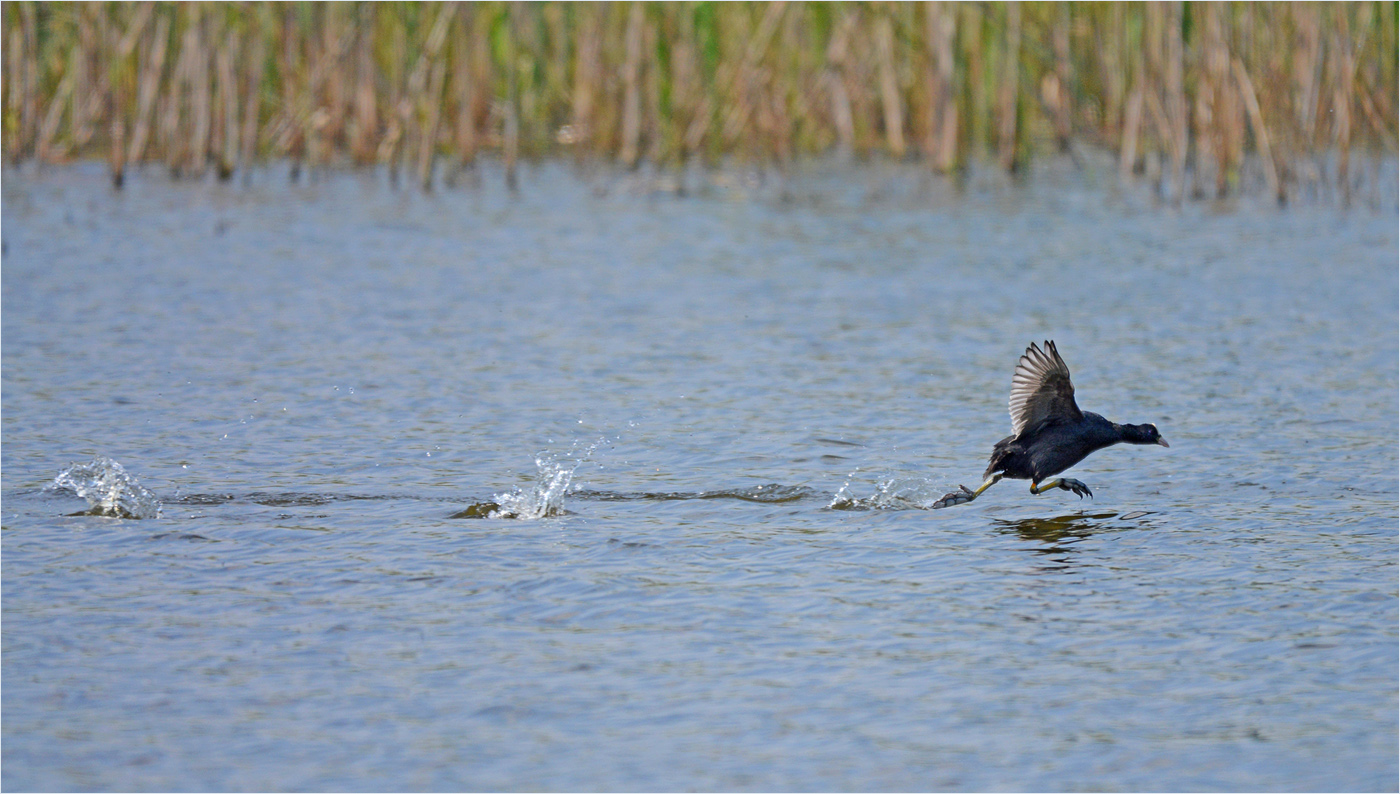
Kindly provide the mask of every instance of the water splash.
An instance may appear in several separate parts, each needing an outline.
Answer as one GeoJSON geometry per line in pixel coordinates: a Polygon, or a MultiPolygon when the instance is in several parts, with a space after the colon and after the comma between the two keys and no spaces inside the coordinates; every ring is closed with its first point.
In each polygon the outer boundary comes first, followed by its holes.
{"type": "Polygon", "coordinates": [[[827,509],[844,510],[934,509],[934,505],[947,491],[924,478],[914,477],[888,479],[877,483],[873,494],[861,497],[852,493],[850,479],[846,481],[833,497],[827,509]]]}
{"type": "Polygon", "coordinates": [[[535,459],[536,471],[534,484],[528,489],[517,488],[510,492],[495,495],[494,500],[471,505],[453,516],[461,518],[504,518],[532,520],[563,515],[567,512],[564,503],[573,477],[579,466],[588,461],[596,449],[615,440],[601,438],[580,449],[580,442],[576,440],[567,452],[559,455],[541,455],[535,459]]]}
{"type": "Polygon", "coordinates": [[[486,518],[512,518],[530,520],[557,516],[565,514],[564,499],[575,471],[584,460],[560,461],[537,458],[535,462],[537,468],[535,484],[528,491],[517,488],[511,492],[495,496],[495,509],[488,512],[486,518]]]}
{"type": "Polygon", "coordinates": [[[45,490],[70,492],[86,500],[91,508],[84,514],[135,519],[159,518],[161,502],[153,493],[145,488],[116,461],[105,457],[98,457],[87,463],[76,463],[59,473],[45,490]]]}

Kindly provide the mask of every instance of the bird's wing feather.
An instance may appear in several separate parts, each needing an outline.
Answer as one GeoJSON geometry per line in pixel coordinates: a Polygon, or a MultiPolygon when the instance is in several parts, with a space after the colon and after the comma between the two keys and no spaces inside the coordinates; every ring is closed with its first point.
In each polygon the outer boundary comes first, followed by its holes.
{"type": "Polygon", "coordinates": [[[1033,343],[1019,360],[1015,370],[1009,402],[1010,415],[1013,421],[1013,434],[1018,436],[1027,428],[1033,428],[1047,422],[1062,421],[1078,421],[1082,415],[1076,403],[1069,370],[1057,350],[1053,341],[1046,341],[1044,351],[1033,343]]]}

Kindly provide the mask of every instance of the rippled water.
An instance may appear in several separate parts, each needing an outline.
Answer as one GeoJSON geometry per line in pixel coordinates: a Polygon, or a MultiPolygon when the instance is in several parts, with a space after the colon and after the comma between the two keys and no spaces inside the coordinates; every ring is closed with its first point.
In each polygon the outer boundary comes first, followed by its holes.
{"type": "Polygon", "coordinates": [[[168,183],[151,172],[113,196],[98,166],[5,174],[3,191],[3,786],[7,789],[906,789],[1397,789],[1397,204],[1391,193],[1349,210],[1194,204],[1176,213],[1094,175],[1051,169],[1021,187],[974,181],[961,191],[897,169],[827,167],[787,179],[695,178],[684,198],[646,179],[547,166],[528,171],[515,198],[489,173],[478,186],[422,196],[370,175],[336,174],[297,187],[268,172],[248,187],[168,183]],[[1040,339],[1054,339],[1074,373],[1080,405],[1117,421],[1156,423],[1173,446],[1105,449],[1070,471],[1094,490],[1092,501],[1005,480],[969,506],[923,509],[958,484],[976,485],[992,444],[1009,431],[1006,401],[1016,356],[1040,339]],[[106,458],[159,500],[158,518],[133,520],[101,508],[119,482],[106,458]]]}

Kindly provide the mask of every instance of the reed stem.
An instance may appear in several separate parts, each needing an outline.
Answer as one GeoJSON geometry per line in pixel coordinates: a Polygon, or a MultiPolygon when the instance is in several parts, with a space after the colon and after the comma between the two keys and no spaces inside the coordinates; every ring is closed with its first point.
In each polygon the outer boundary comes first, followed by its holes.
{"type": "Polygon", "coordinates": [[[36,3],[23,0],[2,6],[5,78],[0,82],[4,156],[11,163],[105,157],[117,185],[131,168],[162,161],[176,174],[197,177],[212,164],[221,179],[272,158],[290,161],[294,176],[305,167],[382,164],[431,189],[441,161],[449,178],[485,151],[501,157],[513,182],[519,159],[570,153],[578,159],[668,165],[736,156],[781,167],[797,156],[919,158],[944,174],[986,154],[1008,172],[1081,143],[1113,150],[1124,179],[1143,172],[1168,184],[1164,194],[1177,203],[1214,177],[1215,196],[1238,190],[1248,154],[1256,157],[1270,192],[1283,201],[1303,184],[1322,185],[1322,163],[1334,163],[1337,194],[1349,201],[1354,173],[1352,151],[1397,152],[1397,11],[1394,3],[1281,4],[1027,2],[1012,4],[841,2],[575,4],[548,2],[423,3],[36,3]]]}

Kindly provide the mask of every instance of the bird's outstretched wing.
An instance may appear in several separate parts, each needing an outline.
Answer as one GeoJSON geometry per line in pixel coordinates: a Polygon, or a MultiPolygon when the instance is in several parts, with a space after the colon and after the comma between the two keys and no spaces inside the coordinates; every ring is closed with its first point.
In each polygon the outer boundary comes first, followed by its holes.
{"type": "Polygon", "coordinates": [[[1043,351],[1033,343],[1019,360],[1015,370],[1009,402],[1010,415],[1013,421],[1013,435],[1018,436],[1027,428],[1033,428],[1047,422],[1066,421],[1077,421],[1083,417],[1074,399],[1074,391],[1068,367],[1058,353],[1053,341],[1045,341],[1043,351]]]}

